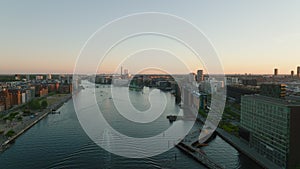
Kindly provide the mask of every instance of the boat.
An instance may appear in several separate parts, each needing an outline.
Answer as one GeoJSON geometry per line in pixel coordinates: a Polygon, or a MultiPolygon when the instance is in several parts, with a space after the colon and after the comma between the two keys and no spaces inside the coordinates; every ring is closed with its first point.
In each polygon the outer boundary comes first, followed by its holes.
{"type": "Polygon", "coordinates": [[[167,120],[168,118],[171,123],[177,120],[177,116],[175,115],[168,115],[167,118],[167,120]]]}

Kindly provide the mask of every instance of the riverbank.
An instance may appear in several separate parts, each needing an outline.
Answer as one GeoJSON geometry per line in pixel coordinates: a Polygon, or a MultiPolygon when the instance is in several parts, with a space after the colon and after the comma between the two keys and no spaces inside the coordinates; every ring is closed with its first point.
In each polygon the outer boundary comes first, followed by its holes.
{"type": "Polygon", "coordinates": [[[219,128],[217,128],[216,131],[220,137],[226,141],[228,143],[235,148],[240,152],[244,154],[261,166],[268,169],[270,168],[273,169],[279,169],[281,168],[270,161],[263,156],[257,153],[254,149],[250,147],[243,141],[237,137],[230,134],[223,130],[219,128]]]}
{"type": "MultiPolygon", "coordinates": [[[[267,159],[263,156],[259,154],[252,148],[247,144],[239,138],[229,133],[218,127],[215,131],[217,134],[219,136],[225,141],[232,146],[237,150],[242,153],[248,157],[263,168],[269,169],[268,168],[276,169],[280,169],[280,167],[276,165],[269,160],[267,159]]],[[[205,120],[204,118],[199,115],[198,114],[197,121],[198,121],[203,123],[205,120]]]]}
{"type": "MultiPolygon", "coordinates": [[[[56,110],[59,108],[66,102],[72,98],[72,94],[67,94],[62,97],[59,97],[59,99],[54,100],[47,108],[40,112],[37,112],[35,117],[27,119],[6,129],[7,130],[14,130],[16,134],[15,134],[11,137],[9,137],[6,139],[1,140],[0,144],[0,152],[2,152],[9,148],[12,143],[14,143],[15,140],[29,129],[39,122],[41,120],[45,118],[48,114],[54,110],[56,110]]],[[[50,96],[48,97],[52,97],[54,96],[50,96]]]]}

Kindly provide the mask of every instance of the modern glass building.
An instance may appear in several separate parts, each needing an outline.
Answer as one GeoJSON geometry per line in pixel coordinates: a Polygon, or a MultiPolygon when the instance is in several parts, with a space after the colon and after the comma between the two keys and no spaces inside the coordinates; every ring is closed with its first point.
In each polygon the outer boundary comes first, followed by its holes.
{"type": "Polygon", "coordinates": [[[244,95],[241,100],[241,118],[240,137],[247,141],[251,147],[255,149],[260,154],[264,156],[274,163],[283,168],[287,168],[292,169],[300,167],[300,137],[299,133],[300,125],[300,103],[289,100],[258,95],[244,95]]]}

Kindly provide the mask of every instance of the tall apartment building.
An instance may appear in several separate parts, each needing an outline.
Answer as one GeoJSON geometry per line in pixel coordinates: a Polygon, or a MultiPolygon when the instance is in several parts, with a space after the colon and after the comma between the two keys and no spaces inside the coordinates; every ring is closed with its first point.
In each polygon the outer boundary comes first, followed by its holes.
{"type": "Polygon", "coordinates": [[[300,166],[300,137],[299,133],[300,125],[300,103],[289,101],[285,99],[271,97],[259,95],[246,95],[242,96],[241,107],[240,137],[247,141],[251,147],[252,147],[260,154],[264,156],[274,163],[282,168],[289,169],[293,169],[300,166]]]}

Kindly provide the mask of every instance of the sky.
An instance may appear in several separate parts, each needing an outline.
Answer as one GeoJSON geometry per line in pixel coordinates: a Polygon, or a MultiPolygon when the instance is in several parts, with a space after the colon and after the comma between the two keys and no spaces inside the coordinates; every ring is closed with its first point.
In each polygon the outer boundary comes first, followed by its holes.
{"type": "MultiPolygon", "coordinates": [[[[272,74],[274,68],[279,68],[279,74],[288,74],[298,66],[300,66],[300,1],[296,0],[285,1],[279,0],[250,0],[246,1],[234,0],[229,1],[213,0],[206,1],[198,0],[191,1],[161,0],[123,0],[91,1],[53,0],[29,0],[25,1],[13,0],[0,0],[0,74],[14,73],[72,73],[76,64],[76,59],[89,38],[102,26],[118,18],[135,13],[146,12],[162,12],[178,16],[185,19],[199,28],[212,44],[217,53],[225,73],[232,74],[242,74],[246,73],[259,74],[272,74]]],[[[195,72],[199,69],[205,69],[205,63],[195,65],[191,64],[190,69],[195,72]]],[[[133,56],[143,58],[147,64],[152,59],[150,55],[142,52],[140,56],[133,56]]],[[[99,72],[108,73],[115,70],[106,66],[100,67],[99,72]]],[[[128,62],[127,68],[133,72],[138,71],[138,67],[128,62]]],[[[169,61],[165,68],[173,70],[177,62],[169,61]]],[[[192,62],[187,55],[181,54],[181,60],[192,62]]],[[[117,51],[118,55],[123,55],[122,51],[117,51]]],[[[164,57],[163,51],[158,54],[164,57]]],[[[167,52],[165,58],[170,56],[167,52]]],[[[118,65],[117,61],[113,64],[118,65]]],[[[182,69],[178,68],[177,72],[182,69]]]]}

